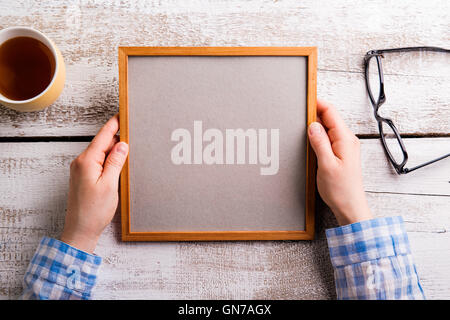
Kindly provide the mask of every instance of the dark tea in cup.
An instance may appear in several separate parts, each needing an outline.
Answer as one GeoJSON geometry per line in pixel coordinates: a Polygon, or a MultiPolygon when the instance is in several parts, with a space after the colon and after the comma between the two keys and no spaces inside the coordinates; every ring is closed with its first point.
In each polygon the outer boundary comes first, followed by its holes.
{"type": "Polygon", "coordinates": [[[53,104],[63,91],[65,80],[65,67],[64,60],[60,51],[53,41],[44,34],[37,30],[27,27],[9,27],[0,30],[0,104],[4,106],[20,112],[28,112],[39,111],[53,104]]]}
{"type": "Polygon", "coordinates": [[[46,89],[52,81],[55,71],[56,62],[52,51],[42,42],[34,38],[24,36],[20,36],[7,40],[0,45],[0,94],[9,99],[17,101],[26,100],[30,99],[38,95],[46,89]]]}

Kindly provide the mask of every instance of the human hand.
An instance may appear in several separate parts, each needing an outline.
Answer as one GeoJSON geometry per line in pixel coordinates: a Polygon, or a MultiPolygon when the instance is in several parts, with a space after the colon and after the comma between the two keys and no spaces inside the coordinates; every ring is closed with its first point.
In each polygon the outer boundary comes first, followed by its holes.
{"type": "Polygon", "coordinates": [[[360,159],[360,145],[359,140],[350,130],[345,124],[335,108],[333,106],[322,101],[318,101],[317,106],[318,122],[311,123],[308,129],[309,140],[318,160],[317,182],[317,186],[319,193],[324,201],[334,213],[339,224],[344,225],[374,218],[369,209],[363,187],[362,175],[360,159]]]}
{"type": "Polygon", "coordinates": [[[103,230],[111,221],[115,213],[118,203],[118,184],[120,173],[128,154],[128,145],[123,142],[118,142],[119,118],[115,114],[103,127],[94,138],[88,147],[71,163],[68,202],[64,228],[61,237],[61,241],[87,252],[92,253],[103,230]]]}

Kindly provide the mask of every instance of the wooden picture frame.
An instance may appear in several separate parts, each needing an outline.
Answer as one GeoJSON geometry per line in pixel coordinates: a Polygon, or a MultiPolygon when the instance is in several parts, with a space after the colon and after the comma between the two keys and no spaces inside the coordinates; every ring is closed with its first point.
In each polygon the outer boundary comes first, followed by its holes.
{"type": "MultiPolygon", "coordinates": [[[[119,93],[120,115],[120,140],[129,143],[129,119],[128,96],[128,57],[133,56],[298,56],[307,57],[307,112],[306,117],[308,125],[316,120],[317,60],[317,47],[311,47],[119,47],[118,51],[119,59],[119,93]]],[[[120,189],[122,230],[122,241],[211,241],[234,240],[310,240],[314,238],[315,179],[316,165],[315,156],[306,138],[306,171],[305,230],[243,231],[197,231],[131,232],[130,225],[130,168],[128,158],[122,170],[120,189]]]]}

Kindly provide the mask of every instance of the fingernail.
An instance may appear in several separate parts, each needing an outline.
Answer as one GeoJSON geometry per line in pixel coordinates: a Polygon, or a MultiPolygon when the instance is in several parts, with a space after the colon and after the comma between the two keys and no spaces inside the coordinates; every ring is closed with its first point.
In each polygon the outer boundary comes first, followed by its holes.
{"type": "Polygon", "coordinates": [[[315,122],[314,122],[310,124],[309,128],[309,132],[311,136],[316,135],[314,134],[319,134],[321,130],[321,127],[319,123],[315,122]]]}
{"type": "Polygon", "coordinates": [[[127,155],[128,151],[128,145],[124,142],[119,142],[117,147],[117,151],[122,154],[125,155],[127,155]]]}

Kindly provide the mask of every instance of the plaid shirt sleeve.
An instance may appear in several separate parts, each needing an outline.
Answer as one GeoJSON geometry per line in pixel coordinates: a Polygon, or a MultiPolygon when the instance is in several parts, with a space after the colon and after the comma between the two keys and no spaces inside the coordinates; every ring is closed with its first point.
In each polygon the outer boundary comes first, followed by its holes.
{"type": "Polygon", "coordinates": [[[336,290],[338,299],[426,299],[413,261],[409,244],[402,217],[398,216],[368,220],[327,230],[326,233],[331,260],[334,270],[336,290]]]}
{"type": "Polygon", "coordinates": [[[101,262],[101,258],[77,249],[65,243],[55,239],[44,237],[41,241],[29,265],[24,278],[24,291],[19,299],[50,299],[54,300],[59,299],[63,300],[76,299],[90,299],[92,290],[96,282],[97,272],[101,262]]]}

